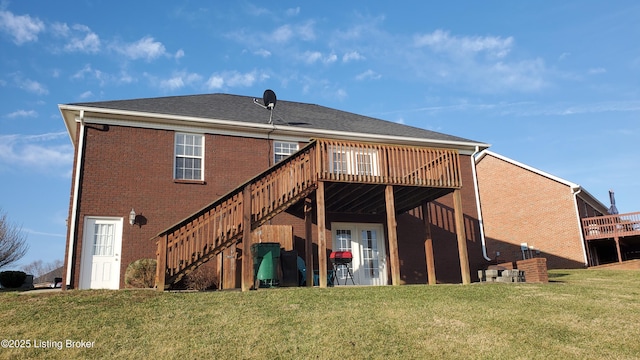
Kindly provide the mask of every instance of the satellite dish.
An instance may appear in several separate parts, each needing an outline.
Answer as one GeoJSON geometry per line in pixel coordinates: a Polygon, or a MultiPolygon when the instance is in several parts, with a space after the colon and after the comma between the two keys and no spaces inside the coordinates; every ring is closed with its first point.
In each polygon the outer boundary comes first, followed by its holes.
{"type": "Polygon", "coordinates": [[[263,98],[263,103],[266,108],[272,111],[276,104],[277,100],[275,92],[269,89],[268,89],[264,91],[263,98]]]}

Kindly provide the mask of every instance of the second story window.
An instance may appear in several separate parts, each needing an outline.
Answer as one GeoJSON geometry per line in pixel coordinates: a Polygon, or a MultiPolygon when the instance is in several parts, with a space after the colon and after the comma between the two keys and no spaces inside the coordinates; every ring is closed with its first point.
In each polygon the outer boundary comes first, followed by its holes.
{"type": "Polygon", "coordinates": [[[274,144],[274,164],[279,162],[283,160],[290,155],[298,151],[298,143],[292,142],[283,142],[275,141],[274,144]]]}
{"type": "Polygon", "coordinates": [[[329,165],[331,173],[336,174],[360,175],[373,176],[380,176],[378,153],[376,149],[357,148],[346,146],[335,146],[333,147],[329,147],[329,151],[332,157],[329,165]]]}
{"type": "Polygon", "coordinates": [[[179,180],[192,180],[201,181],[203,180],[204,136],[200,134],[176,133],[175,138],[175,154],[174,179],[179,180]]]}

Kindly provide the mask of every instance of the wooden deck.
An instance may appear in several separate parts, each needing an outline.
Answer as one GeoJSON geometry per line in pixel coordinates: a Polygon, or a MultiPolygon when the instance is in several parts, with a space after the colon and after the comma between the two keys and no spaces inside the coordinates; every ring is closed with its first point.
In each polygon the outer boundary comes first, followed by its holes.
{"type": "MultiPolygon", "coordinates": [[[[250,232],[293,205],[308,197],[320,187],[323,203],[325,184],[337,183],[379,186],[383,185],[390,189],[394,185],[412,189],[422,189],[423,192],[409,191],[402,194],[424,195],[424,189],[434,189],[433,194],[439,194],[461,189],[461,180],[459,155],[456,150],[435,148],[403,146],[316,139],[288,158],[268,169],[207,206],[157,235],[157,285],[159,290],[163,290],[228,247],[241,241],[248,243],[250,232]]],[[[350,202],[363,209],[375,209],[356,194],[350,202]]],[[[250,272],[251,262],[243,261],[243,274],[250,272]]],[[[393,193],[385,189],[386,198],[393,200],[393,193]]],[[[415,206],[405,200],[402,206],[415,206]]],[[[248,254],[249,247],[243,250],[248,254]]]]}
{"type": "Polygon", "coordinates": [[[585,218],[582,219],[584,235],[585,240],[612,239],[630,236],[640,236],[640,212],[634,212],[636,213],[631,213],[585,218]]]}

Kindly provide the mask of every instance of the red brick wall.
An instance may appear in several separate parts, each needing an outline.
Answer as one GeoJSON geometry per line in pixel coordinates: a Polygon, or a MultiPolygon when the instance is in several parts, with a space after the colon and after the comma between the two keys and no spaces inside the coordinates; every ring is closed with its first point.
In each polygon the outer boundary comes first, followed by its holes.
{"type": "MultiPolygon", "coordinates": [[[[448,194],[430,203],[431,213],[431,229],[432,233],[437,283],[458,283],[462,282],[453,207],[453,194],[448,194]]],[[[427,283],[425,247],[425,231],[422,222],[423,215],[421,209],[415,209],[397,217],[398,249],[401,261],[401,280],[405,283],[427,283]]],[[[471,157],[467,155],[461,155],[460,160],[462,180],[461,197],[465,223],[466,242],[472,281],[477,281],[477,270],[485,269],[488,263],[482,256],[482,243],[480,237],[473,177],[471,165],[471,157]]]]}
{"type": "MultiPolygon", "coordinates": [[[[139,128],[88,124],[86,128],[82,185],[80,189],[75,244],[75,253],[72,285],[77,288],[80,272],[80,251],[82,244],[84,220],[86,216],[123,217],[123,228],[120,287],[124,287],[124,272],[130,263],[141,258],[155,258],[156,246],[153,238],[161,231],[205,206],[267,168],[272,160],[271,144],[268,140],[205,134],[205,183],[178,183],[173,180],[174,131],[154,130],[139,128]],[[141,226],[128,224],[128,215],[133,207],[145,223],[141,226]]],[[[411,215],[402,215],[398,218],[399,246],[402,279],[406,283],[426,282],[426,268],[424,250],[424,230],[421,220],[411,215]]],[[[461,282],[456,236],[450,221],[434,220],[433,232],[437,277],[440,282],[461,282]]],[[[467,229],[467,241],[472,273],[485,266],[481,252],[470,158],[461,155],[463,186],[461,194],[467,229]]],[[[272,224],[292,225],[294,230],[294,246],[304,257],[304,219],[284,213],[271,220],[272,224]]],[[[433,202],[434,209],[447,216],[452,214],[452,195],[447,195],[433,202]]],[[[386,223],[380,215],[351,217],[353,221],[386,223]]],[[[327,213],[327,227],[333,221],[344,221],[344,215],[327,213]]],[[[331,246],[331,231],[326,230],[327,245],[331,246]]],[[[317,232],[314,225],[313,236],[316,244],[317,232]]],[[[314,263],[317,269],[317,254],[314,263]]]]}
{"type": "MultiPolygon", "coordinates": [[[[267,140],[244,138],[240,141],[231,136],[205,135],[205,184],[192,184],[178,183],[173,181],[174,132],[117,126],[87,125],[86,131],[82,184],[77,218],[76,251],[82,247],[84,217],[89,216],[124,217],[121,266],[121,288],[125,270],[130,263],[141,258],[155,258],[155,242],[151,240],[157,233],[203,207],[268,167],[270,153],[267,140]],[[147,222],[142,226],[129,226],[128,215],[132,208],[147,222]]],[[[77,285],[79,280],[80,256],[76,256],[73,284],[77,285]]]]}
{"type": "Polygon", "coordinates": [[[480,197],[486,242],[488,255],[493,258],[500,251],[499,261],[504,262],[522,260],[520,244],[525,243],[540,250],[540,256],[547,258],[548,268],[569,268],[584,267],[584,259],[580,228],[577,220],[574,199],[570,187],[528,170],[487,154],[480,162],[477,167],[480,197]]]}
{"type": "Polygon", "coordinates": [[[516,261],[517,269],[525,271],[525,282],[544,283],[548,283],[548,274],[546,260],[545,258],[531,258],[533,259],[522,260],[516,261]]]}

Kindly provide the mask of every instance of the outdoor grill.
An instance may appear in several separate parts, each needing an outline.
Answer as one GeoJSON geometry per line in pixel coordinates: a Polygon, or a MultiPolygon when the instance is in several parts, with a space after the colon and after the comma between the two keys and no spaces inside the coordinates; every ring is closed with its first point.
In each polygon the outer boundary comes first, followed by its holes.
{"type": "Polygon", "coordinates": [[[345,286],[347,283],[347,278],[352,278],[351,279],[353,284],[355,285],[354,279],[349,266],[352,262],[353,258],[353,254],[349,251],[335,251],[330,253],[330,261],[332,262],[334,270],[332,276],[335,281],[335,283],[339,285],[339,282],[337,276],[338,269],[342,266],[346,269],[347,275],[345,279],[345,286]]]}

